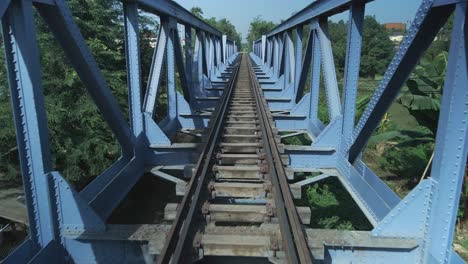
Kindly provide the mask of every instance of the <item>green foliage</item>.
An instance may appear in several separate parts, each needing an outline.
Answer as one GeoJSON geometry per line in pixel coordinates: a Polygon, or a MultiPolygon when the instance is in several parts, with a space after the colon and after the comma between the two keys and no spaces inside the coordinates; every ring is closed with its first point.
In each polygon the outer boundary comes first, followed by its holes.
{"type": "MultiPolygon", "coordinates": [[[[361,61],[360,76],[365,77],[370,77],[374,78],[376,74],[383,74],[393,55],[394,48],[386,30],[383,25],[379,24],[373,16],[366,16],[364,20],[363,40],[361,54],[362,54],[361,61]]],[[[346,57],[347,33],[348,28],[347,23],[342,20],[336,22],[329,21],[329,34],[332,41],[334,59],[338,76],[342,79],[343,75],[346,57]]]]}
{"type": "Polygon", "coordinates": [[[433,143],[423,143],[425,144],[411,145],[398,145],[386,149],[379,160],[380,166],[384,169],[393,173],[398,176],[405,177],[414,183],[420,178],[429,160],[433,150],[433,143]]]}
{"type": "Polygon", "coordinates": [[[347,37],[347,23],[341,20],[335,23],[329,20],[329,24],[328,28],[333,50],[334,60],[339,80],[343,77],[344,68],[346,55],[347,37]]]}
{"type": "Polygon", "coordinates": [[[420,144],[434,142],[434,134],[428,128],[423,126],[419,126],[411,130],[393,130],[381,133],[374,136],[369,140],[369,146],[375,145],[381,142],[395,142],[398,144],[394,146],[396,147],[416,146],[420,144]]]}
{"type": "MultiPolygon", "coordinates": [[[[284,144],[291,145],[311,145],[312,142],[310,138],[307,134],[300,134],[300,135],[289,137],[286,138],[282,140],[284,144]]],[[[290,134],[288,132],[280,132],[280,135],[290,134]]],[[[295,131],[290,131],[293,132],[295,131]]]]}
{"type": "Polygon", "coordinates": [[[307,203],[311,206],[312,211],[311,226],[313,228],[338,229],[343,230],[370,230],[372,227],[357,205],[352,198],[336,178],[329,178],[313,185],[306,190],[307,203]]]}
{"type": "MultiPolygon", "coordinates": [[[[84,88],[77,74],[70,65],[61,48],[57,43],[42,19],[36,16],[37,36],[40,54],[42,78],[48,122],[50,142],[54,169],[61,171],[70,182],[80,189],[114,162],[120,155],[120,148],[110,130],[84,88]]],[[[120,1],[110,0],[93,1],[77,0],[69,0],[69,4],[76,22],[120,106],[124,115],[128,114],[126,79],[126,71],[123,36],[123,26],[122,7],[120,1]]],[[[2,125],[0,129],[0,162],[0,180],[15,180],[19,182],[19,173],[18,159],[10,105],[6,87],[4,63],[2,58],[2,66],[0,74],[0,121],[2,125]]],[[[146,16],[140,17],[141,28],[142,68],[147,70],[152,56],[143,56],[151,53],[148,39],[157,32],[157,24],[146,16]]]]}
{"type": "Polygon", "coordinates": [[[414,71],[410,79],[406,82],[407,90],[399,97],[398,102],[404,106],[417,118],[419,123],[428,127],[435,133],[437,127],[438,113],[439,113],[446,68],[448,60],[448,56],[447,52],[443,51],[440,54],[434,57],[427,56],[422,59],[414,71]]]}
{"type": "Polygon", "coordinates": [[[364,22],[363,39],[360,75],[366,77],[375,77],[376,74],[382,74],[384,73],[392,58],[394,52],[394,48],[393,44],[389,38],[385,28],[383,25],[379,24],[373,16],[366,16],[364,22]]]}
{"type": "Polygon", "coordinates": [[[263,35],[267,33],[273,29],[276,25],[276,24],[270,21],[266,21],[264,20],[259,16],[257,16],[250,24],[247,40],[249,45],[249,49],[250,49],[253,42],[254,41],[258,39],[263,35]]]}

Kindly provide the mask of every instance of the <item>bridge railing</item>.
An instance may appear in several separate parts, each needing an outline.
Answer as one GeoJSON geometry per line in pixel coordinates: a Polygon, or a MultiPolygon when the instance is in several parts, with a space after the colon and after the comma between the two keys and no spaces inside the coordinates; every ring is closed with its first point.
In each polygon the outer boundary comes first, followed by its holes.
{"type": "Polygon", "coordinates": [[[176,130],[184,127],[207,126],[208,119],[199,120],[183,116],[203,108],[213,92],[208,90],[217,82],[223,82],[225,72],[236,56],[237,50],[236,43],[174,2],[167,0],[149,0],[123,1],[124,33],[127,68],[130,117],[130,125],[126,120],[120,108],[81,33],[65,0],[1,0],[0,4],[6,60],[26,202],[29,218],[30,237],[6,259],[4,263],[28,263],[32,259],[38,263],[64,263],[65,259],[74,262],[93,263],[97,261],[118,263],[136,259],[141,261],[145,254],[126,254],[130,251],[138,252],[142,247],[130,242],[117,243],[104,238],[81,240],[75,238],[91,233],[106,233],[106,220],[144,173],[145,167],[153,165],[153,161],[163,162],[169,158],[186,163],[192,152],[186,149],[180,149],[181,157],[171,150],[157,151],[150,148],[152,144],[165,144],[166,149],[171,147],[170,136],[176,130]],[[121,147],[122,155],[119,160],[95,179],[79,193],[70,186],[60,173],[53,170],[40,70],[39,51],[35,32],[34,7],[43,19],[66,55],[121,147]],[[138,11],[143,10],[160,17],[160,28],[145,96],[142,87],[138,11]],[[167,118],[158,124],[153,117],[158,106],[158,97],[164,64],[166,68],[168,107],[167,118]],[[175,77],[180,79],[183,95],[176,91],[175,77]],[[179,36],[178,24],[185,28],[185,36],[179,36]],[[184,51],[181,45],[182,37],[186,43],[184,51]],[[193,48],[191,38],[195,38],[193,48]],[[179,74],[175,75],[175,66],[179,74]]]}
{"type": "MultiPolygon", "coordinates": [[[[305,131],[314,139],[310,146],[285,151],[290,155],[290,167],[298,171],[311,171],[318,168],[338,168],[339,178],[374,227],[372,234],[377,237],[387,237],[416,238],[420,246],[409,255],[416,261],[442,263],[455,263],[462,261],[451,248],[467,156],[468,79],[467,68],[467,1],[423,0],[407,33],[365,110],[355,126],[355,119],[365,6],[372,1],[332,0],[320,0],[314,2],[285,21],[253,43],[251,57],[256,64],[259,78],[279,129],[305,131]],[[431,177],[423,181],[407,196],[402,200],[362,162],[361,155],[369,139],[396,98],[413,70],[440,30],[453,13],[454,19],[446,77],[443,92],[431,177]],[[328,17],[349,10],[343,90],[339,92],[330,36],[328,30],[328,17]],[[330,124],[326,125],[317,117],[321,75],[323,80],[330,124]],[[304,93],[307,78],[310,78],[310,92],[304,93]]],[[[390,247],[378,254],[391,263],[392,257],[387,253],[395,250],[390,247]]],[[[334,256],[348,253],[333,251],[334,256]]],[[[364,253],[358,263],[366,258],[364,253]]],[[[354,258],[345,258],[350,261],[354,258]]]]}

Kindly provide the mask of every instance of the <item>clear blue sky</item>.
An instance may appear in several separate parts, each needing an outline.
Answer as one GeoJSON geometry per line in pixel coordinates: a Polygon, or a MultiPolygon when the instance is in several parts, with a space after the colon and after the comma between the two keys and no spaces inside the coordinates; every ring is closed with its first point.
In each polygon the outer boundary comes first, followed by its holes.
{"type": "MultiPolygon", "coordinates": [[[[174,0],[189,10],[195,6],[201,7],[204,13],[204,17],[226,18],[232,22],[241,33],[244,39],[247,35],[250,22],[256,17],[260,15],[263,19],[272,21],[278,23],[282,19],[286,19],[294,13],[302,9],[312,2],[311,0],[174,0]]],[[[407,23],[413,20],[415,14],[422,0],[376,0],[366,5],[366,15],[375,15],[378,21],[382,23],[393,22],[400,22],[407,23]]],[[[335,21],[341,19],[345,20],[349,19],[347,13],[344,13],[331,18],[335,21]]]]}

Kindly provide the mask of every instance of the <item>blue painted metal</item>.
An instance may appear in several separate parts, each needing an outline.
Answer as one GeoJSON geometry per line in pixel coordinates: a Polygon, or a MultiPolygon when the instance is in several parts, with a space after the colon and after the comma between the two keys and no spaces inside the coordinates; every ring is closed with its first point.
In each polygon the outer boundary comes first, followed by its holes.
{"type": "MultiPolygon", "coordinates": [[[[352,132],[354,129],[355,115],[357,94],[359,74],[360,59],[362,40],[362,32],[364,16],[364,5],[360,3],[355,3],[351,5],[348,26],[348,30],[346,58],[344,74],[343,103],[343,123],[342,132],[345,145],[348,145],[351,140],[352,132]]],[[[347,152],[348,148],[343,150],[347,152]]]]}
{"type": "Polygon", "coordinates": [[[77,26],[73,20],[72,14],[67,5],[64,1],[56,1],[56,5],[52,6],[46,5],[38,5],[37,8],[42,17],[56,37],[57,41],[62,47],[69,60],[87,89],[88,92],[116,137],[122,148],[124,155],[131,156],[133,152],[133,144],[134,138],[130,128],[126,121],[122,112],[105,79],[99,69],[98,66],[77,26]]]}
{"type": "MultiPolygon", "coordinates": [[[[390,246],[379,248],[358,247],[360,241],[351,242],[349,247],[336,243],[325,247],[325,262],[390,263],[464,263],[451,247],[468,150],[467,136],[468,94],[466,88],[468,82],[467,29],[466,25],[467,1],[435,0],[423,0],[413,23],[357,125],[354,120],[357,95],[364,12],[367,1],[328,0],[314,2],[266,34],[267,44],[266,58],[262,58],[261,50],[254,49],[250,56],[257,67],[257,73],[278,129],[307,131],[313,141],[310,146],[285,146],[285,152],[289,157],[289,167],[296,171],[313,171],[336,168],[338,178],[373,226],[372,236],[376,238],[398,238],[408,242],[414,238],[418,245],[405,249],[390,246]],[[406,81],[412,70],[455,9],[455,18],[446,77],[436,140],[435,156],[431,176],[420,183],[402,200],[375,174],[361,161],[361,154],[368,140],[406,81]],[[339,94],[331,46],[327,30],[328,16],[344,11],[349,10],[347,46],[342,99],[339,94]],[[325,125],[317,118],[321,68],[323,75],[330,123],[325,125]],[[293,43],[290,34],[310,22],[311,31],[306,43],[312,45],[311,52],[307,46],[304,55],[297,51],[302,48],[302,42],[293,43]],[[301,94],[301,78],[297,78],[298,67],[308,73],[309,62],[311,69],[310,93],[301,94]],[[277,53],[278,40],[285,36],[286,51],[282,54],[277,53]],[[275,76],[268,73],[275,73],[282,59],[286,61],[283,75],[275,76]],[[288,103],[290,82],[295,88],[296,101],[288,103]],[[283,86],[276,86],[275,81],[283,78],[283,86]],[[277,92],[272,90],[272,86],[281,87],[277,92]]],[[[261,46],[262,38],[254,42],[255,47],[261,46]]]]}
{"type": "Polygon", "coordinates": [[[142,98],[142,85],[140,64],[139,41],[138,14],[138,8],[136,2],[124,2],[123,5],[124,10],[125,34],[126,59],[127,65],[127,80],[129,92],[129,104],[131,113],[130,118],[131,127],[134,135],[137,139],[143,132],[143,116],[141,112],[142,106],[141,98],[142,98]]]}
{"type": "Polygon", "coordinates": [[[375,0],[363,0],[359,1],[347,0],[328,0],[324,1],[316,1],[312,3],[305,8],[301,10],[291,17],[276,27],[266,35],[269,37],[275,35],[283,31],[296,27],[309,21],[316,17],[322,16],[327,17],[338,13],[343,12],[343,10],[349,9],[350,4],[353,2],[360,2],[367,3],[375,0]]]}
{"type": "Polygon", "coordinates": [[[363,149],[367,141],[398,94],[401,88],[408,78],[412,70],[432,42],[439,30],[444,24],[452,12],[454,6],[448,6],[436,8],[431,8],[433,1],[423,1],[411,28],[405,37],[376,91],[372,97],[354,131],[353,138],[353,144],[350,149],[349,154],[350,161],[354,161],[363,149]]]}
{"type": "Polygon", "coordinates": [[[327,100],[328,112],[330,120],[334,119],[341,114],[341,107],[336,74],[331,44],[331,42],[328,31],[328,23],[327,19],[320,19],[319,24],[317,28],[318,41],[321,48],[321,56],[322,60],[323,74],[325,86],[325,92],[327,100]]]}
{"type": "Polygon", "coordinates": [[[176,18],[178,22],[185,25],[189,25],[193,28],[195,28],[207,33],[216,35],[221,36],[222,32],[211,26],[200,19],[174,1],[166,0],[133,0],[137,2],[139,7],[151,13],[155,14],[159,16],[164,16],[176,18]]]}
{"type": "Polygon", "coordinates": [[[12,1],[2,20],[2,26],[3,40],[5,44],[5,56],[7,63],[11,99],[15,121],[15,126],[17,133],[17,141],[20,157],[26,203],[28,211],[31,243],[30,247],[35,251],[45,246],[51,241],[57,238],[56,217],[53,213],[53,206],[52,201],[53,193],[49,185],[49,180],[46,175],[52,170],[48,137],[48,132],[40,74],[39,50],[38,50],[33,17],[31,1],[26,0],[12,1]]]}
{"type": "MultiPolygon", "coordinates": [[[[143,245],[129,241],[79,239],[79,234],[103,234],[109,228],[105,221],[143,174],[145,167],[159,165],[185,165],[190,163],[196,148],[192,146],[179,146],[171,140],[179,129],[207,128],[209,116],[206,112],[215,106],[222,91],[213,90],[225,81],[223,76],[237,55],[237,45],[220,32],[194,16],[175,2],[166,0],[146,0],[124,1],[123,10],[130,111],[130,125],[126,121],[81,34],[64,0],[7,0],[0,3],[7,68],[30,227],[30,237],[7,258],[5,263],[96,263],[143,263],[146,255],[143,245]],[[122,157],[78,194],[59,173],[52,171],[48,138],[48,131],[40,77],[40,66],[34,26],[33,4],[50,28],[122,147],[122,157]],[[138,31],[138,9],[149,11],[160,16],[161,28],[153,57],[146,95],[142,100],[141,76],[138,31]],[[154,116],[157,109],[162,77],[167,79],[168,108],[166,117],[157,123],[154,116]],[[183,26],[186,46],[182,47],[178,24],[183,26]],[[183,95],[176,90],[176,77],[180,80],[183,95]],[[168,76],[162,75],[164,65],[168,76]]],[[[312,145],[302,147],[286,147],[285,154],[289,155],[289,167],[297,171],[332,170],[374,227],[371,234],[374,239],[397,238],[411,246],[359,247],[361,241],[354,241],[349,245],[325,245],[325,262],[351,261],[358,263],[463,263],[461,259],[451,248],[467,153],[468,78],[467,55],[467,2],[454,0],[423,0],[413,23],[359,122],[354,126],[355,104],[358,85],[362,26],[366,1],[338,0],[325,0],[314,2],[253,43],[251,56],[278,128],[282,130],[301,130],[312,137],[312,145]],[[418,61],[452,12],[455,16],[434,157],[430,178],[424,180],[402,200],[359,159],[366,143],[418,61]],[[340,99],[330,39],[327,30],[327,17],[349,9],[348,33],[343,94],[340,99]],[[318,117],[321,70],[324,80],[330,123],[325,125],[318,117]],[[304,94],[305,84],[310,68],[310,91],[304,94]],[[308,35],[302,36],[302,27],[310,22],[308,35]],[[302,37],[307,37],[305,53],[302,48],[302,37]]]]}
{"type": "Polygon", "coordinates": [[[442,108],[439,119],[436,141],[434,160],[432,167],[431,176],[437,184],[432,191],[432,203],[430,203],[428,234],[427,240],[424,247],[431,256],[426,258],[427,261],[446,262],[450,260],[451,246],[454,235],[454,227],[456,220],[467,157],[468,145],[467,139],[468,133],[468,93],[467,89],[468,79],[468,56],[467,52],[468,44],[468,4],[464,2],[456,5],[451,44],[449,51],[449,59],[442,101],[442,108]]]}
{"type": "MultiPolygon", "coordinates": [[[[309,74],[310,65],[312,57],[312,50],[313,42],[314,38],[310,36],[315,33],[313,31],[312,27],[310,31],[309,29],[309,35],[305,50],[304,59],[299,60],[295,60],[300,63],[301,63],[299,69],[296,65],[296,70],[301,70],[299,71],[297,79],[293,82],[296,84],[297,82],[296,88],[294,92],[295,96],[294,97],[296,103],[298,103],[303,96],[307,77],[309,74]]],[[[302,40],[301,43],[296,43],[296,48],[300,47],[302,51],[302,40]]]]}
{"type": "Polygon", "coordinates": [[[10,4],[11,0],[4,0],[6,1],[2,1],[0,4],[0,18],[1,16],[2,18],[5,13],[7,9],[10,4]]]}
{"type": "Polygon", "coordinates": [[[143,174],[146,167],[159,164],[172,165],[190,164],[195,148],[174,147],[170,137],[180,128],[207,128],[208,118],[195,112],[216,104],[216,100],[206,100],[214,94],[219,96],[223,91],[213,92],[208,90],[234,60],[237,55],[237,44],[172,1],[158,0],[124,1],[123,6],[125,49],[128,77],[130,124],[127,123],[74,20],[65,0],[15,0],[1,1],[0,8],[11,97],[17,134],[17,139],[30,225],[30,237],[7,258],[4,263],[144,263],[149,255],[142,244],[129,241],[97,240],[82,240],[69,234],[92,233],[97,234],[106,232],[107,227],[106,220],[143,174]],[[52,172],[48,136],[48,130],[40,76],[40,65],[34,25],[33,4],[51,30],[120,144],[122,148],[122,156],[78,194],[59,173],[52,172]],[[143,101],[138,25],[138,10],[143,9],[161,16],[161,29],[155,50],[146,94],[143,101]],[[167,78],[168,113],[165,119],[158,123],[154,120],[154,114],[158,107],[158,94],[161,78],[167,78]],[[178,28],[178,22],[185,27],[185,59],[182,55],[182,48],[178,28]],[[183,96],[176,91],[176,66],[182,86],[183,96]],[[196,30],[195,49],[191,48],[192,28],[196,30]],[[163,64],[167,67],[167,76],[161,76],[163,64]]]}
{"type": "Polygon", "coordinates": [[[295,45],[295,61],[296,63],[294,67],[294,93],[297,93],[299,88],[299,81],[301,77],[302,69],[302,49],[303,51],[302,42],[302,33],[303,29],[301,25],[300,27],[296,28],[295,31],[296,42],[295,45]]]}

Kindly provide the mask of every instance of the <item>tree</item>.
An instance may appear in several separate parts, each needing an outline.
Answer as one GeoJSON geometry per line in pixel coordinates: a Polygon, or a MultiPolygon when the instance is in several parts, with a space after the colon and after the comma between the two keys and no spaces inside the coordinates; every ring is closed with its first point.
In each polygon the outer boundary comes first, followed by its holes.
{"type": "Polygon", "coordinates": [[[415,116],[419,123],[429,128],[435,135],[442,96],[442,90],[445,78],[445,73],[448,61],[448,53],[444,51],[433,59],[430,59],[430,56],[423,58],[413,72],[413,73],[406,83],[408,90],[404,91],[397,101],[407,108],[413,116],[415,116]]]}
{"type": "Polygon", "coordinates": [[[235,26],[228,20],[224,18],[221,19],[216,22],[216,28],[228,36],[228,38],[232,39],[232,40],[236,41],[237,46],[240,47],[242,38],[241,34],[237,32],[235,26]]]}
{"type": "Polygon", "coordinates": [[[240,47],[242,38],[240,33],[237,32],[235,27],[230,21],[225,18],[220,19],[218,20],[214,17],[208,18],[204,18],[202,9],[199,7],[194,7],[191,9],[191,13],[217,29],[227,36],[230,39],[235,41],[238,46],[239,47],[240,47]]]}
{"type": "Polygon", "coordinates": [[[330,21],[328,26],[329,30],[329,33],[333,49],[334,60],[338,76],[342,78],[344,71],[345,60],[346,56],[347,38],[347,23],[342,20],[335,23],[330,21]]]}
{"type": "MultiPolygon", "coordinates": [[[[36,15],[37,38],[40,52],[41,68],[49,131],[49,141],[51,146],[52,158],[54,169],[62,172],[67,179],[79,189],[83,187],[97,175],[112,164],[120,155],[120,148],[116,140],[84,88],[78,76],[71,66],[45,23],[36,15]]],[[[108,83],[124,114],[128,114],[125,55],[124,51],[122,6],[119,1],[111,0],[92,1],[80,0],[69,0],[68,3],[78,26],[108,83]]],[[[19,163],[12,120],[11,108],[7,102],[9,96],[4,87],[6,83],[2,78],[0,86],[0,121],[3,125],[0,129],[0,148],[2,152],[7,150],[6,154],[0,152],[0,179],[19,179],[19,163]],[[3,126],[4,123],[12,125],[3,126]]],[[[157,24],[143,16],[140,20],[141,29],[142,69],[148,69],[151,61],[151,49],[147,36],[156,33],[157,24]]],[[[4,76],[4,66],[2,66],[0,76],[4,76]]]]}
{"type": "Polygon", "coordinates": [[[374,78],[376,74],[382,74],[384,73],[392,58],[394,51],[394,47],[384,26],[378,23],[374,16],[366,16],[364,21],[363,40],[362,48],[361,67],[360,72],[361,76],[370,77],[374,78]]]}
{"type": "Polygon", "coordinates": [[[203,12],[201,8],[199,7],[192,7],[190,11],[191,11],[191,13],[195,15],[197,17],[201,19],[203,19],[203,12]]]}
{"type": "MultiPolygon", "coordinates": [[[[373,16],[366,16],[364,20],[363,29],[363,37],[361,55],[361,59],[360,76],[365,77],[370,77],[374,78],[376,74],[383,74],[392,58],[394,49],[393,44],[389,38],[388,33],[383,25],[379,24],[373,16]]],[[[347,22],[341,20],[337,22],[329,21],[328,29],[333,49],[334,60],[338,76],[342,79],[344,70],[346,55],[348,27],[347,22]]]]}
{"type": "Polygon", "coordinates": [[[253,42],[259,38],[273,29],[276,25],[276,24],[270,21],[266,21],[264,20],[259,16],[257,16],[250,24],[247,40],[250,48],[253,42]]]}

